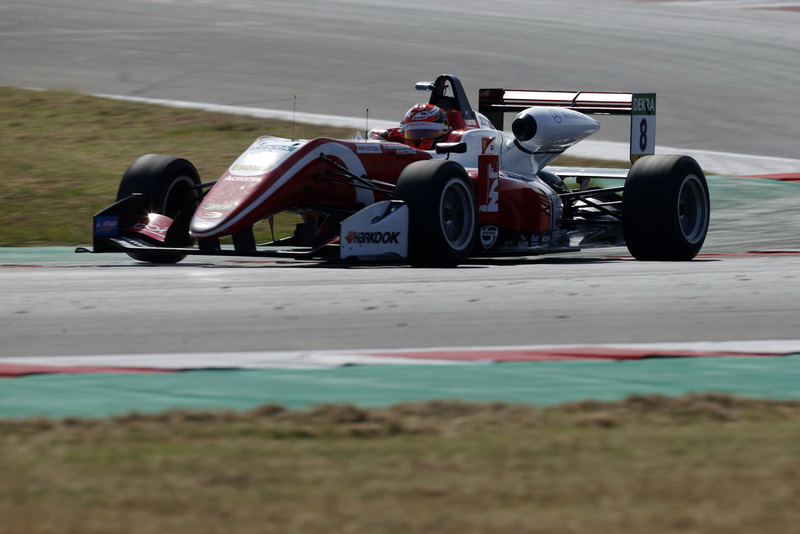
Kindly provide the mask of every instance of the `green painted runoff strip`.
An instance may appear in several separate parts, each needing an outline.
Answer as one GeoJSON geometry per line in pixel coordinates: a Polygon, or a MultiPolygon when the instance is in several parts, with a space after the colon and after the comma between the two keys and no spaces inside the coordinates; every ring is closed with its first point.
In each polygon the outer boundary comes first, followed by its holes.
{"type": "Polygon", "coordinates": [[[173,408],[246,410],[267,403],[277,403],[290,408],[303,408],[326,403],[346,403],[368,407],[437,399],[458,399],[475,402],[499,401],[540,405],[550,405],[587,399],[614,401],[635,394],[659,394],[677,396],[692,392],[720,392],[755,398],[800,399],[800,355],[782,357],[702,358],[669,358],[634,361],[601,361],[510,363],[481,365],[417,366],[353,366],[320,370],[252,370],[194,371],[172,374],[115,374],[37,375],[0,380],[0,417],[11,418],[42,416],[57,418],[71,416],[98,417],[131,413],[156,413],[173,408]]]}

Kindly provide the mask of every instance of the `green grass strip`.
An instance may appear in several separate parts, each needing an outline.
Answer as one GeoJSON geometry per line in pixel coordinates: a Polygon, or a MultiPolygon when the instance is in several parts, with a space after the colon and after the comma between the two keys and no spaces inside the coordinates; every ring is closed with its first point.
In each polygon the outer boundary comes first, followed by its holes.
{"type": "Polygon", "coordinates": [[[257,370],[195,371],[164,375],[97,374],[93,375],[44,375],[3,379],[0,391],[0,417],[100,417],[134,412],[153,413],[175,408],[196,410],[217,409],[247,410],[263,404],[276,403],[292,409],[331,403],[348,403],[366,407],[384,407],[400,403],[444,399],[478,402],[500,401],[544,406],[587,399],[613,401],[637,394],[657,394],[679,396],[688,393],[727,393],[748,397],[780,400],[800,398],[800,356],[787,357],[699,358],[669,358],[630,362],[566,362],[510,363],[489,365],[423,366],[357,366],[320,370],[257,370]]]}

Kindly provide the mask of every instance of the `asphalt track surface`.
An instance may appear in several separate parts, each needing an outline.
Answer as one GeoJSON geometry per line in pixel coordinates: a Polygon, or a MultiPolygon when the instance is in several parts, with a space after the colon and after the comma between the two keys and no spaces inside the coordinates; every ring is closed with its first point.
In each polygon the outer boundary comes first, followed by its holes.
{"type": "MultiPolygon", "coordinates": [[[[398,118],[415,99],[412,83],[447,71],[461,76],[471,97],[479,87],[658,91],[659,144],[791,159],[797,157],[800,37],[796,4],[747,2],[513,1],[489,3],[476,1],[369,3],[344,0],[306,1],[167,2],[161,1],[28,0],[0,5],[0,85],[73,89],[85,92],[287,110],[311,113],[340,115],[398,118]]],[[[638,342],[794,340],[800,331],[800,217],[796,207],[800,185],[771,180],[712,179],[712,230],[702,257],[690,263],[637,263],[622,249],[508,261],[477,261],[455,270],[412,269],[398,266],[341,268],[309,263],[218,261],[202,257],[169,267],[143,265],[119,256],[79,256],[59,250],[0,252],[2,338],[0,357],[123,354],[170,354],[262,351],[628,343],[638,342]]]]}
{"type": "Polygon", "coordinates": [[[48,265],[45,257],[32,262],[8,257],[14,251],[3,251],[0,279],[3,287],[3,339],[0,356],[52,356],[65,355],[300,350],[453,347],[550,344],[794,339],[800,331],[800,303],[797,290],[800,256],[796,251],[743,255],[708,255],[686,263],[637,262],[626,256],[624,249],[613,249],[619,256],[586,253],[505,261],[475,261],[453,270],[419,269],[397,266],[347,268],[296,262],[194,260],[168,267],[139,264],[121,256],[69,256],[64,265],[48,265]]]}
{"type": "Polygon", "coordinates": [[[71,88],[79,91],[286,110],[303,112],[358,117],[399,120],[419,95],[412,90],[414,82],[446,72],[460,76],[471,99],[484,87],[561,90],[657,91],[658,95],[658,144],[785,158],[798,158],[800,75],[796,60],[800,55],[800,2],[731,0],[675,2],[620,0],[503,0],[488,3],[482,0],[371,2],[355,0],[235,0],[221,3],[208,0],[11,0],[0,6],[0,85],[49,88],[71,88]]]}

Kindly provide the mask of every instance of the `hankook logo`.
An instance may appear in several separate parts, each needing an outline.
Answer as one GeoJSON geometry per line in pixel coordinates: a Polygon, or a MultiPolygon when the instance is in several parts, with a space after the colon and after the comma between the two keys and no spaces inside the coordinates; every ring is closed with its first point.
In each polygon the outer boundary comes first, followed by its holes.
{"type": "Polygon", "coordinates": [[[346,237],[346,241],[351,244],[399,244],[399,231],[392,232],[388,231],[382,232],[358,232],[350,231],[346,237]]]}

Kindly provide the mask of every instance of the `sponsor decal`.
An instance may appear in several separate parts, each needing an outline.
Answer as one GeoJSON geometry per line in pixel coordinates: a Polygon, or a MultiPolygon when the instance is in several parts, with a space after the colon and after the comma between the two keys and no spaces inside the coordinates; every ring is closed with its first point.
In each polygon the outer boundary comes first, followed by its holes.
{"type": "Polygon", "coordinates": [[[632,112],[635,114],[651,115],[655,113],[656,109],[656,94],[635,94],[632,99],[632,112]]]}
{"type": "Polygon", "coordinates": [[[131,226],[128,230],[133,230],[135,231],[156,234],[160,236],[165,236],[167,232],[168,228],[163,226],[160,226],[155,224],[142,222],[138,222],[131,226]]]}
{"type": "Polygon", "coordinates": [[[582,123],[586,122],[588,118],[587,116],[577,111],[564,108],[560,108],[559,113],[564,117],[573,119],[582,123]]]}
{"type": "Polygon", "coordinates": [[[225,215],[224,214],[218,211],[207,211],[199,215],[199,218],[206,219],[217,219],[221,218],[225,215]]]}
{"type": "Polygon", "coordinates": [[[364,208],[342,221],[340,229],[340,258],[355,257],[406,257],[408,248],[408,206],[399,201],[380,201],[364,208]]]}
{"type": "MultiPolygon", "coordinates": [[[[409,122],[405,123],[404,128],[406,131],[417,130],[427,130],[431,129],[431,122],[429,121],[427,122],[409,122]]],[[[414,120],[417,120],[417,117],[414,117],[414,120]]]]}
{"type": "Polygon", "coordinates": [[[273,140],[267,139],[262,140],[258,140],[251,146],[249,150],[263,150],[280,151],[293,152],[297,147],[293,145],[289,144],[281,143],[277,143],[273,140]]]}
{"type": "Polygon", "coordinates": [[[148,219],[142,219],[126,228],[125,229],[126,232],[133,232],[138,234],[147,236],[160,242],[164,242],[170,226],[173,220],[168,217],[158,214],[151,214],[148,219]]]}
{"type": "Polygon", "coordinates": [[[490,225],[488,226],[483,226],[480,230],[480,240],[483,247],[488,250],[492,248],[495,244],[497,240],[499,234],[499,230],[497,226],[490,225]]]}
{"type": "Polygon", "coordinates": [[[398,244],[401,231],[390,231],[360,232],[350,231],[345,238],[348,243],[353,244],[398,244]]]}
{"type": "Polygon", "coordinates": [[[532,233],[522,232],[516,236],[517,241],[506,241],[504,245],[508,248],[532,248],[540,246],[550,241],[550,235],[542,234],[536,232],[532,233]]]}
{"type": "Polygon", "coordinates": [[[94,235],[100,237],[115,237],[119,235],[119,220],[118,216],[99,216],[94,218],[94,235]]]}
{"type": "Polygon", "coordinates": [[[249,175],[264,173],[271,169],[286,158],[292,152],[296,150],[296,146],[284,143],[277,143],[273,140],[267,139],[262,139],[255,142],[230,166],[229,170],[233,173],[237,172],[242,174],[249,175]]]}
{"type": "MultiPolygon", "coordinates": [[[[412,114],[411,119],[417,121],[424,121],[430,119],[437,118],[438,116],[439,110],[429,109],[423,106],[418,109],[415,109],[415,113],[412,114]]],[[[406,125],[411,127],[411,124],[406,125]]]]}
{"type": "Polygon", "coordinates": [[[494,145],[495,137],[486,137],[482,138],[481,151],[482,154],[490,153],[494,153],[494,145]]]}
{"type": "Polygon", "coordinates": [[[362,154],[382,154],[382,149],[380,143],[358,143],[356,145],[357,153],[362,154]]]}
{"type": "Polygon", "coordinates": [[[207,203],[202,206],[202,209],[215,211],[218,210],[228,210],[232,209],[238,205],[239,203],[235,201],[230,202],[216,203],[207,203]]]}
{"type": "Polygon", "coordinates": [[[407,145],[399,144],[386,144],[383,148],[386,150],[393,150],[398,155],[412,155],[418,152],[414,148],[407,145]]]}
{"type": "Polygon", "coordinates": [[[465,125],[468,127],[472,127],[477,128],[479,127],[479,124],[477,120],[473,119],[466,119],[465,121],[465,125]]]}
{"type": "Polygon", "coordinates": [[[271,168],[267,165],[241,164],[236,164],[230,167],[232,171],[245,172],[265,172],[271,168]]]}
{"type": "Polygon", "coordinates": [[[263,177],[261,176],[246,176],[232,175],[228,175],[222,180],[233,182],[242,182],[257,183],[262,181],[263,177]]]}

